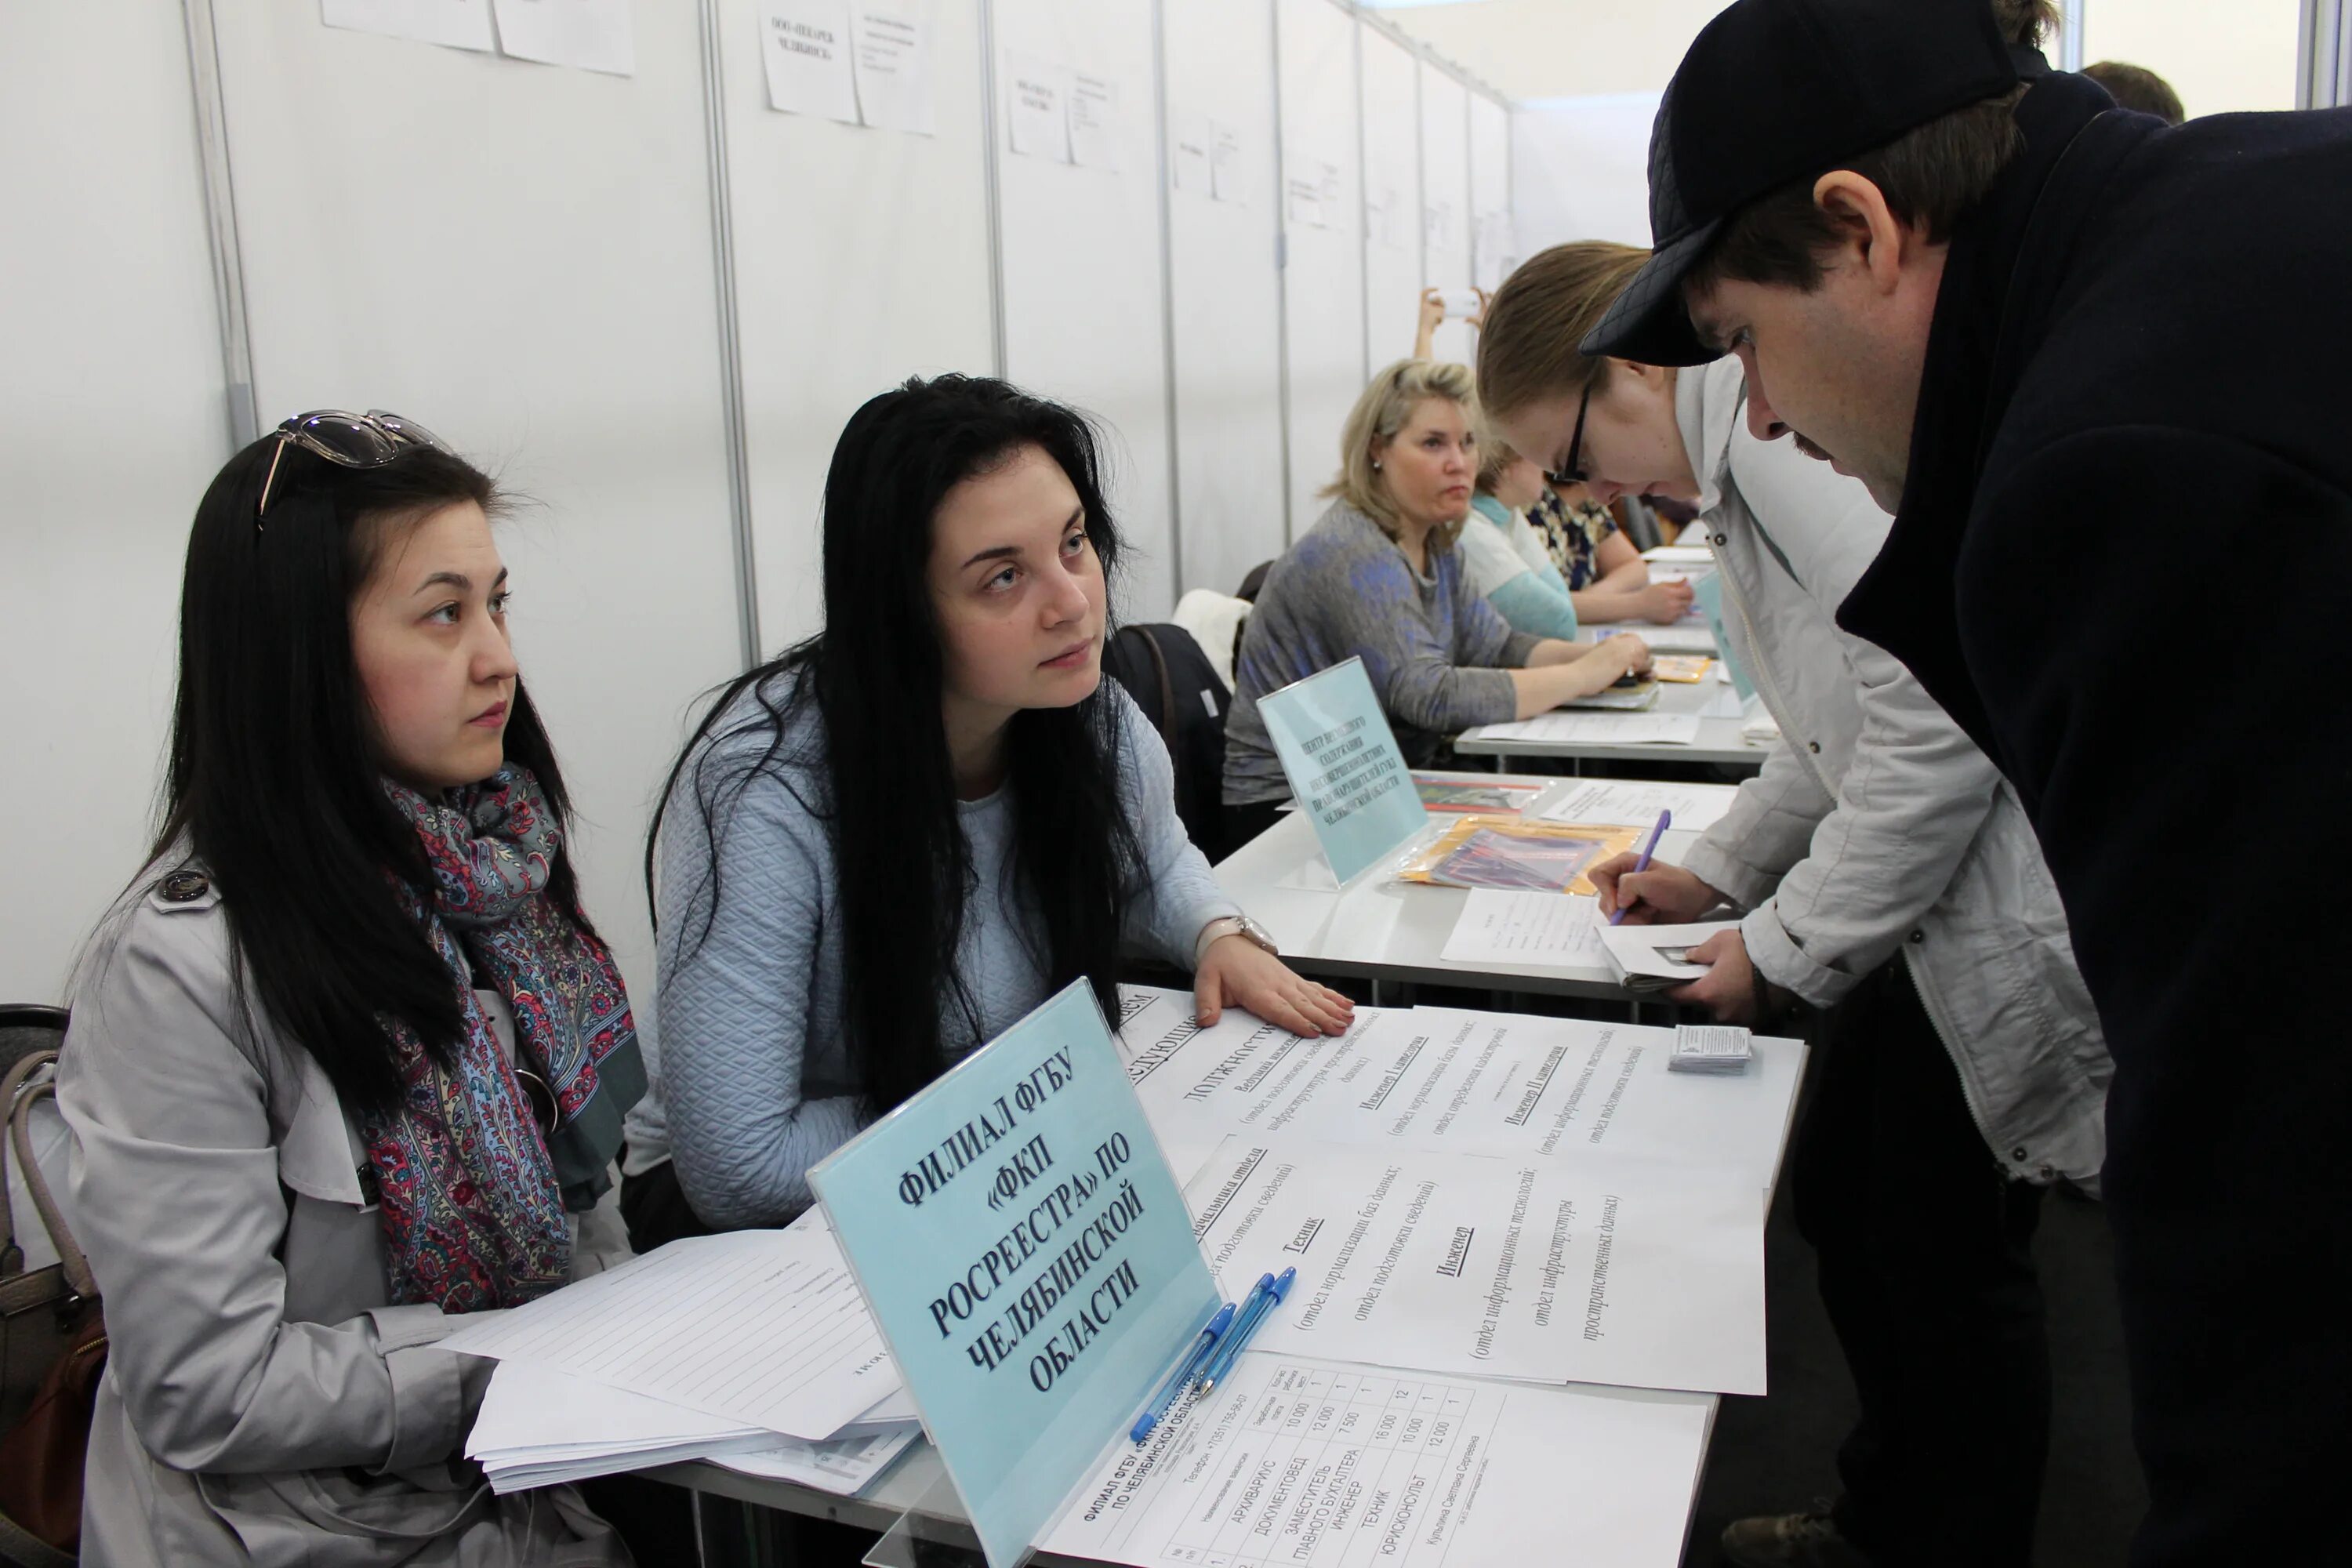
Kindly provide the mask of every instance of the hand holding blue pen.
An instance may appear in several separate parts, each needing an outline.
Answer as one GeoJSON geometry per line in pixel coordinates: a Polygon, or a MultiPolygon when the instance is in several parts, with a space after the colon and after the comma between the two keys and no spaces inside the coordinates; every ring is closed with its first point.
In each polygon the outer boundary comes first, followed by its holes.
{"type": "Polygon", "coordinates": [[[1130,1433],[1132,1441],[1141,1445],[1184,1388],[1234,1321],[1236,1306],[1229,1302],[1221,1307],[1138,1418],[1130,1433]]]}
{"type": "Polygon", "coordinates": [[[1287,1268],[1278,1279],[1270,1276],[1263,1277],[1239,1318],[1223,1337],[1221,1345],[1201,1374],[1200,1390],[1205,1394],[1225,1376],[1261,1323],[1285,1298],[1296,1278],[1296,1268],[1287,1268]]]}
{"type": "MultiPolygon", "coordinates": [[[[1659,842],[1671,823],[1671,810],[1662,810],[1651,834],[1640,851],[1636,864],[1628,875],[1648,870],[1659,842]]],[[[1631,906],[1621,895],[1617,908],[1609,918],[1609,924],[1614,926],[1622,923],[1631,906]]]]}

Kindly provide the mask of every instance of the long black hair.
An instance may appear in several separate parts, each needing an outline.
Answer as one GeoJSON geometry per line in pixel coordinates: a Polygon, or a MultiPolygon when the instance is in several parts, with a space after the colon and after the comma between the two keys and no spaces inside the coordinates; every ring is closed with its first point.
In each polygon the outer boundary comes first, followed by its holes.
{"type": "MultiPolygon", "coordinates": [[[[928,579],[935,514],[949,490],[1035,447],[1053,458],[1075,488],[1107,584],[1114,582],[1121,545],[1102,491],[1101,445],[1082,415],[992,379],[947,375],[909,382],[868,402],[851,417],[837,444],[825,484],[823,531],[824,630],[727,685],[694,732],[665,785],[646,849],[648,900],[653,903],[656,842],[682,782],[709,829],[697,931],[676,933],[680,962],[691,962],[719,910],[726,823],[745,786],[762,776],[787,789],[826,822],[835,861],[846,1044],[864,1100],[875,1114],[895,1106],[939,1075],[950,1053],[941,1015],[951,1008],[962,1020],[956,1049],[981,1043],[978,1010],[954,963],[975,874],[961,825],[940,704],[943,661],[928,579]],[[792,755],[785,736],[812,701],[822,722],[821,754],[792,755]],[[730,743],[722,757],[706,741],[765,736],[755,758],[730,743]]],[[[1112,1017],[1122,918],[1144,857],[1120,794],[1121,728],[1111,697],[1100,689],[1071,708],[1021,710],[1006,738],[1014,876],[1043,924],[1045,964],[1055,989],[1084,976],[1112,1017]]]]}
{"type": "MultiPolygon", "coordinates": [[[[352,649],[351,607],[385,549],[425,515],[468,500],[495,513],[500,498],[491,479],[459,458],[420,445],[377,469],[348,469],[268,435],[235,455],[214,479],[196,510],[184,578],[179,661],[163,825],[152,854],[158,869],[182,851],[199,861],[219,889],[232,939],[236,989],[315,1059],[348,1105],[388,1109],[402,1090],[384,1020],[403,1021],[445,1062],[462,1031],[461,997],[420,924],[402,909],[389,878],[400,879],[430,908],[434,881],[416,832],[383,792],[383,756],[352,649]],[[273,457],[280,458],[265,527],[257,525],[258,499],[273,457]]],[[[560,830],[568,821],[568,798],[542,724],[518,679],[504,738],[505,757],[534,773],[560,830]]],[[[558,854],[547,891],[586,931],[569,854],[558,854]]]]}

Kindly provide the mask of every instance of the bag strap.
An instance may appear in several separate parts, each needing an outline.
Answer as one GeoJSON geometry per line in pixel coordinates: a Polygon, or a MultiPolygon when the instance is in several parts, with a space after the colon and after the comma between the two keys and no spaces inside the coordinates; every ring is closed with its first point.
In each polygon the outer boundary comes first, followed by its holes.
{"type": "MultiPolygon", "coordinates": [[[[67,1224],[31,1147],[30,1115],[35,1105],[44,1099],[55,1099],[54,1080],[23,1087],[23,1075],[13,1069],[5,1086],[10,1089],[9,1140],[39,1216],[58,1254],[66,1282],[79,1297],[93,1302],[100,1297],[87,1258],[67,1224]]],[[[43,1065],[56,1062],[57,1051],[37,1053],[26,1060],[43,1065]]]]}
{"type": "Polygon", "coordinates": [[[1148,650],[1157,675],[1160,701],[1159,726],[1164,744],[1173,760],[1177,742],[1177,724],[1171,679],[1166,658],[1151,630],[1147,626],[1131,628],[1139,634],[1148,650]]]}
{"type": "MultiPolygon", "coordinates": [[[[15,1239],[15,1222],[7,1189],[7,1152],[5,1142],[0,1141],[0,1278],[15,1276],[22,1271],[22,1253],[15,1239]]],[[[26,1080],[41,1067],[57,1059],[55,1051],[30,1053],[12,1063],[0,1080],[0,1106],[12,1110],[26,1080]]]]}
{"type": "Polygon", "coordinates": [[[62,1552],[21,1528],[4,1514],[0,1514],[0,1561],[23,1564],[25,1568],[76,1568],[79,1556],[62,1552]]]}

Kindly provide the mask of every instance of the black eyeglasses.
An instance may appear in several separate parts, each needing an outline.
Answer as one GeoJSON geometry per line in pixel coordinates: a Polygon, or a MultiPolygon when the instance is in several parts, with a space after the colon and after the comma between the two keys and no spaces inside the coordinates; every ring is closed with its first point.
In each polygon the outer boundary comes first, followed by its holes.
{"type": "Polygon", "coordinates": [[[285,420],[273,433],[278,438],[257,510],[257,531],[261,530],[276,477],[287,447],[291,443],[341,467],[355,468],[381,468],[395,461],[406,447],[422,446],[456,455],[445,442],[415,422],[380,409],[362,415],[336,410],[317,410],[285,420]]]}
{"type": "Polygon", "coordinates": [[[1585,484],[1589,479],[1581,468],[1580,457],[1581,440],[1594,384],[1588,382],[1580,397],[1579,409],[1563,469],[1558,472],[1547,471],[1544,477],[1549,483],[1556,487],[1585,484]]]}

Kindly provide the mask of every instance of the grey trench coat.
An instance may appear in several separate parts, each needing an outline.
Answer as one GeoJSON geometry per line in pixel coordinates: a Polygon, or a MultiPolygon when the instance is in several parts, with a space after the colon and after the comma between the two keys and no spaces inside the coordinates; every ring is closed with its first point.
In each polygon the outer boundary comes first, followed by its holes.
{"type": "Polygon", "coordinates": [[[94,1568],[182,1568],[217,1563],[341,1565],[554,1563],[584,1567],[630,1562],[617,1537],[563,1488],[499,1498],[460,1454],[491,1364],[433,1348],[458,1321],[431,1306],[391,1306],[378,1217],[362,1193],[363,1152],[332,1088],[307,1055],[238,1013],[231,992],[229,932],[217,889],[185,873],[129,895],[86,959],[60,1062],[58,1100],[72,1134],[69,1214],[102,1290],[111,1350],[87,1460],[81,1560],[94,1568]]]}

